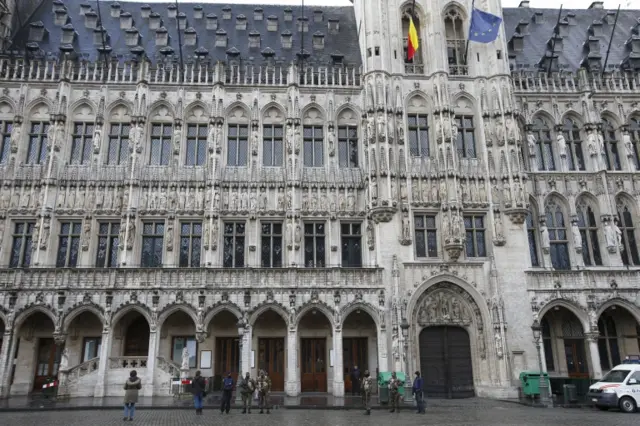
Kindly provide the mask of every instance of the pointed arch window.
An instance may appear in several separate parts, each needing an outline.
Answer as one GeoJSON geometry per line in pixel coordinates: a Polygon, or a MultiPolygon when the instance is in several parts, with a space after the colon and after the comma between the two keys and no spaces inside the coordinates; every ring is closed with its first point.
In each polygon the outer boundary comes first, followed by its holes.
{"type": "Polygon", "coordinates": [[[458,8],[452,7],[447,10],[444,20],[445,26],[445,33],[447,48],[447,52],[449,71],[450,75],[468,75],[468,67],[465,61],[465,51],[466,41],[464,27],[464,19],[458,8]]]}
{"type": "Polygon", "coordinates": [[[546,224],[548,229],[550,245],[550,255],[553,269],[566,270],[570,269],[570,261],[567,232],[564,215],[561,206],[550,200],[546,207],[546,224]]]}
{"type": "Polygon", "coordinates": [[[420,74],[424,72],[424,65],[422,54],[421,24],[419,18],[414,15],[413,18],[414,25],[418,36],[418,41],[419,47],[411,61],[408,58],[408,37],[410,24],[411,10],[408,9],[403,12],[402,21],[403,47],[403,53],[404,51],[403,59],[405,66],[405,72],[412,74],[420,74]]]}
{"type": "Polygon", "coordinates": [[[602,121],[602,131],[604,143],[604,148],[606,164],[608,170],[621,170],[621,164],[618,146],[618,142],[615,128],[609,119],[603,118],[602,121]]]}
{"type": "Polygon", "coordinates": [[[0,120],[0,164],[4,164],[7,163],[9,156],[11,141],[11,135],[13,128],[13,122],[10,121],[0,120]]]}
{"type": "Polygon", "coordinates": [[[616,326],[614,318],[608,312],[604,312],[598,321],[598,328],[599,334],[598,345],[602,370],[608,370],[617,365],[620,364],[621,360],[616,326]]]}
{"type": "Polygon", "coordinates": [[[600,252],[598,236],[598,225],[595,214],[591,206],[585,203],[581,203],[576,206],[577,212],[577,223],[581,237],[582,243],[582,253],[584,262],[586,266],[602,265],[602,260],[600,252]]]}
{"type": "Polygon", "coordinates": [[[545,358],[546,367],[547,371],[555,371],[555,367],[552,341],[551,330],[548,319],[544,317],[541,322],[542,336],[545,358]]]}
{"type": "Polygon", "coordinates": [[[540,266],[537,241],[536,239],[537,231],[533,217],[532,211],[529,211],[526,219],[529,248],[531,263],[531,265],[535,267],[540,266]]]}
{"type": "Polygon", "coordinates": [[[538,166],[538,170],[542,170],[555,171],[555,164],[553,152],[552,137],[552,130],[547,121],[541,117],[537,117],[533,120],[532,127],[532,132],[536,141],[536,155],[538,166]]]}
{"type": "Polygon", "coordinates": [[[621,253],[622,260],[625,265],[640,265],[640,257],[635,235],[635,230],[633,222],[633,216],[627,204],[619,201],[617,205],[618,219],[617,225],[620,229],[622,237],[623,249],[621,253]]]}
{"type": "Polygon", "coordinates": [[[563,132],[567,145],[567,157],[569,170],[578,170],[585,171],[585,164],[582,146],[582,141],[579,128],[575,120],[569,118],[565,118],[563,124],[563,132]]]}
{"type": "Polygon", "coordinates": [[[629,126],[630,136],[633,146],[634,156],[634,162],[636,170],[640,170],[640,152],[638,147],[640,144],[640,116],[635,116],[630,118],[629,122],[629,126]]]}

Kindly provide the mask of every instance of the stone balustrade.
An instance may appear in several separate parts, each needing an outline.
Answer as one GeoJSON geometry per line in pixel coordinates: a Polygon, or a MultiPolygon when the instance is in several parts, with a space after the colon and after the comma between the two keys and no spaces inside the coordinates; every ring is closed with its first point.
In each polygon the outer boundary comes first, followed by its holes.
{"type": "Polygon", "coordinates": [[[118,357],[109,357],[109,369],[138,369],[147,367],[147,363],[148,357],[146,356],[137,357],[133,356],[122,356],[118,357]]]}
{"type": "Polygon", "coordinates": [[[599,73],[589,73],[584,70],[582,70],[577,73],[565,72],[548,74],[544,72],[522,71],[516,71],[512,72],[512,78],[515,92],[530,93],[548,92],[559,93],[595,92],[620,93],[640,93],[640,74],[634,73],[627,73],[617,72],[603,76],[599,73]]]}
{"type": "Polygon", "coordinates": [[[167,373],[172,377],[180,377],[180,366],[170,361],[163,357],[159,356],[157,358],[157,368],[167,373]]]}
{"type": "Polygon", "coordinates": [[[98,370],[100,358],[96,357],[75,366],[63,372],[63,371],[59,372],[66,377],[66,383],[72,383],[77,382],[80,378],[98,370]]]}
{"type": "Polygon", "coordinates": [[[527,289],[531,291],[547,291],[557,289],[561,289],[564,291],[578,290],[582,292],[584,289],[599,290],[632,290],[637,291],[640,287],[640,268],[635,268],[631,269],[624,267],[617,268],[609,266],[605,269],[592,269],[570,270],[564,271],[558,270],[554,271],[546,270],[530,270],[526,271],[526,277],[527,289]]]}

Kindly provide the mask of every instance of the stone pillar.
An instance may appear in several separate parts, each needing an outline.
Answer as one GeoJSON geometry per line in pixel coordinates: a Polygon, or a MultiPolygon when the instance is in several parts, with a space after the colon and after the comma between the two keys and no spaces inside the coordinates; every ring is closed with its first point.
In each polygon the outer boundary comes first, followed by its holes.
{"type": "Polygon", "coordinates": [[[146,383],[142,383],[144,387],[143,396],[153,397],[154,385],[155,368],[159,343],[159,331],[152,328],[150,332],[147,365],[147,372],[146,383]]]}
{"type": "Polygon", "coordinates": [[[99,361],[98,376],[94,392],[94,397],[102,397],[106,396],[106,392],[107,378],[109,366],[109,359],[111,352],[112,337],[110,329],[106,329],[102,331],[101,346],[99,357],[99,361]]]}
{"type": "Polygon", "coordinates": [[[599,333],[597,332],[586,333],[586,336],[589,348],[591,363],[592,379],[598,379],[602,378],[602,373],[601,362],[599,353],[598,344],[599,333]]]}
{"type": "Polygon", "coordinates": [[[297,396],[299,392],[299,380],[297,370],[297,329],[289,329],[287,336],[287,357],[286,380],[285,392],[287,396],[297,396]]]}
{"type": "Polygon", "coordinates": [[[252,327],[247,325],[242,339],[241,362],[240,371],[242,375],[246,375],[247,372],[251,372],[251,361],[252,339],[252,327]]]}
{"type": "Polygon", "coordinates": [[[14,335],[13,330],[9,328],[4,333],[2,342],[2,346],[0,349],[0,398],[9,397],[9,381],[11,376],[12,366],[12,361],[13,357],[9,356],[15,351],[15,340],[17,340],[14,335]]]}
{"type": "MultiPolygon", "coordinates": [[[[388,355],[387,351],[388,345],[386,328],[380,327],[378,330],[377,340],[378,358],[378,367],[379,371],[389,371],[388,360],[388,355]]],[[[377,375],[375,369],[370,366],[370,373],[373,378],[377,375]]]]}
{"type": "Polygon", "coordinates": [[[340,325],[334,330],[333,337],[333,351],[334,355],[333,366],[333,397],[344,397],[344,378],[343,355],[343,335],[341,327],[340,325]]]}

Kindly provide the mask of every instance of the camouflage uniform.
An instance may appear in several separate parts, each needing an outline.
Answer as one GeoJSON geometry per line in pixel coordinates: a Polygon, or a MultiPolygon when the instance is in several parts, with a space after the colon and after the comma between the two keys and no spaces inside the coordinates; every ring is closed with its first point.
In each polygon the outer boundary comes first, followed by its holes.
{"type": "Polygon", "coordinates": [[[244,377],[246,378],[242,378],[238,385],[241,395],[243,407],[242,413],[251,413],[252,395],[256,387],[255,381],[251,378],[244,377]]]}
{"type": "Polygon", "coordinates": [[[391,408],[390,412],[396,411],[400,412],[400,399],[399,388],[401,385],[401,383],[394,373],[391,378],[388,385],[389,391],[389,395],[390,401],[389,401],[391,408]]]}
{"type": "Polygon", "coordinates": [[[257,381],[256,385],[258,392],[260,412],[262,414],[265,407],[268,415],[270,412],[269,399],[269,395],[271,387],[271,381],[263,370],[260,376],[257,381]]]}
{"type": "Polygon", "coordinates": [[[373,380],[369,375],[368,377],[368,372],[365,372],[365,375],[362,380],[361,391],[362,389],[362,398],[363,404],[365,408],[365,414],[370,415],[371,409],[370,405],[371,395],[373,389],[374,383],[373,385],[373,380]]]}

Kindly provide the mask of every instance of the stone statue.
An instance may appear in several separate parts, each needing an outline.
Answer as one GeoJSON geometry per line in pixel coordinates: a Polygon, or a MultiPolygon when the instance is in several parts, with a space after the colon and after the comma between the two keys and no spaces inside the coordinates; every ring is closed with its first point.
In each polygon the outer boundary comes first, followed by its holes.
{"type": "Polygon", "coordinates": [[[173,226],[174,225],[170,224],[167,226],[166,235],[166,245],[167,251],[172,251],[173,249],[174,231],[173,226]]]}
{"type": "Polygon", "coordinates": [[[529,155],[531,156],[535,156],[536,154],[536,140],[534,135],[530,132],[527,135],[527,139],[529,155]]]}
{"type": "Polygon", "coordinates": [[[406,202],[408,199],[408,193],[406,181],[402,180],[401,182],[400,191],[401,200],[406,202]]]}
{"type": "Polygon", "coordinates": [[[577,221],[573,220],[571,224],[571,230],[575,249],[579,251],[582,250],[582,238],[578,225],[577,221]]]}
{"type": "Polygon", "coordinates": [[[330,130],[327,136],[328,142],[329,156],[334,156],[335,154],[335,130],[330,130]]]}
{"type": "Polygon", "coordinates": [[[447,187],[445,179],[441,179],[440,182],[439,198],[440,202],[446,202],[447,200],[447,187]]]}
{"type": "Polygon", "coordinates": [[[400,359],[400,345],[399,336],[397,331],[394,331],[392,335],[392,351],[393,357],[396,361],[400,359]]]}
{"type": "Polygon", "coordinates": [[[63,372],[68,370],[69,366],[69,349],[65,348],[62,352],[59,365],[59,371],[63,372]]]}
{"type": "Polygon", "coordinates": [[[207,142],[209,149],[210,152],[213,152],[215,149],[216,132],[216,128],[215,125],[210,125],[208,131],[207,142]]]}
{"type": "Polygon", "coordinates": [[[626,153],[627,157],[635,157],[635,153],[632,141],[630,135],[628,131],[625,131],[622,136],[623,145],[625,148],[626,153]]]}
{"type": "Polygon", "coordinates": [[[127,226],[127,232],[128,232],[126,244],[127,249],[130,250],[133,248],[133,244],[135,239],[135,226],[133,222],[133,220],[129,219],[127,226]]]}
{"type": "Polygon", "coordinates": [[[94,132],[93,139],[93,146],[94,154],[98,154],[100,151],[101,142],[102,138],[102,129],[98,126],[97,126],[94,132]]]}
{"type": "Polygon", "coordinates": [[[500,240],[504,239],[503,222],[498,212],[495,217],[495,230],[496,236],[495,234],[495,239],[500,240]]]}
{"type": "Polygon", "coordinates": [[[557,141],[559,149],[559,153],[561,157],[566,157],[567,154],[566,150],[567,146],[565,138],[560,132],[557,136],[557,141]]]}
{"type": "Polygon", "coordinates": [[[251,141],[252,153],[254,155],[258,155],[259,145],[259,134],[258,132],[257,127],[253,129],[251,141]]]}
{"type": "Polygon", "coordinates": [[[287,129],[286,144],[288,153],[292,153],[294,144],[294,140],[295,136],[293,126],[288,124],[287,129]]]}
{"type": "Polygon", "coordinates": [[[295,242],[296,244],[300,244],[302,236],[302,232],[301,227],[299,223],[296,223],[295,230],[295,242]]]}
{"type": "Polygon", "coordinates": [[[494,339],[495,339],[496,351],[498,358],[502,358],[503,356],[503,350],[502,337],[499,332],[496,332],[494,339]]]}
{"type": "Polygon", "coordinates": [[[614,222],[614,228],[616,239],[616,240],[618,247],[622,249],[624,246],[623,247],[622,236],[622,232],[617,222],[614,222]]]}
{"type": "Polygon", "coordinates": [[[411,239],[411,226],[410,221],[408,215],[405,215],[402,220],[402,236],[403,240],[408,241],[412,240],[411,239]]]}
{"type": "Polygon", "coordinates": [[[594,131],[590,131],[587,137],[587,147],[590,155],[593,156],[597,155],[598,151],[597,144],[596,135],[595,137],[594,131]]]}
{"type": "Polygon", "coordinates": [[[377,127],[379,142],[383,142],[385,138],[386,132],[386,126],[384,114],[380,113],[377,118],[377,127]]]}
{"type": "Polygon", "coordinates": [[[16,153],[17,152],[20,145],[21,140],[22,136],[21,137],[22,126],[18,124],[19,125],[14,125],[11,136],[10,148],[12,153],[16,153]]]}
{"type": "Polygon", "coordinates": [[[375,202],[378,198],[378,190],[377,181],[375,177],[372,177],[370,181],[370,186],[371,200],[375,202]]]}
{"type": "Polygon", "coordinates": [[[181,136],[182,130],[178,127],[177,126],[174,130],[173,145],[174,143],[174,154],[178,155],[180,151],[181,141],[181,136]]]}
{"type": "Polygon", "coordinates": [[[548,229],[546,225],[547,224],[542,224],[540,228],[541,238],[541,248],[548,251],[550,247],[550,239],[548,229]]]}
{"type": "Polygon", "coordinates": [[[182,353],[182,361],[181,370],[189,370],[190,358],[189,352],[187,347],[184,347],[182,353]]]}
{"type": "Polygon", "coordinates": [[[90,239],[91,223],[89,219],[86,219],[83,226],[83,234],[82,249],[86,252],[89,248],[90,239]]]}

